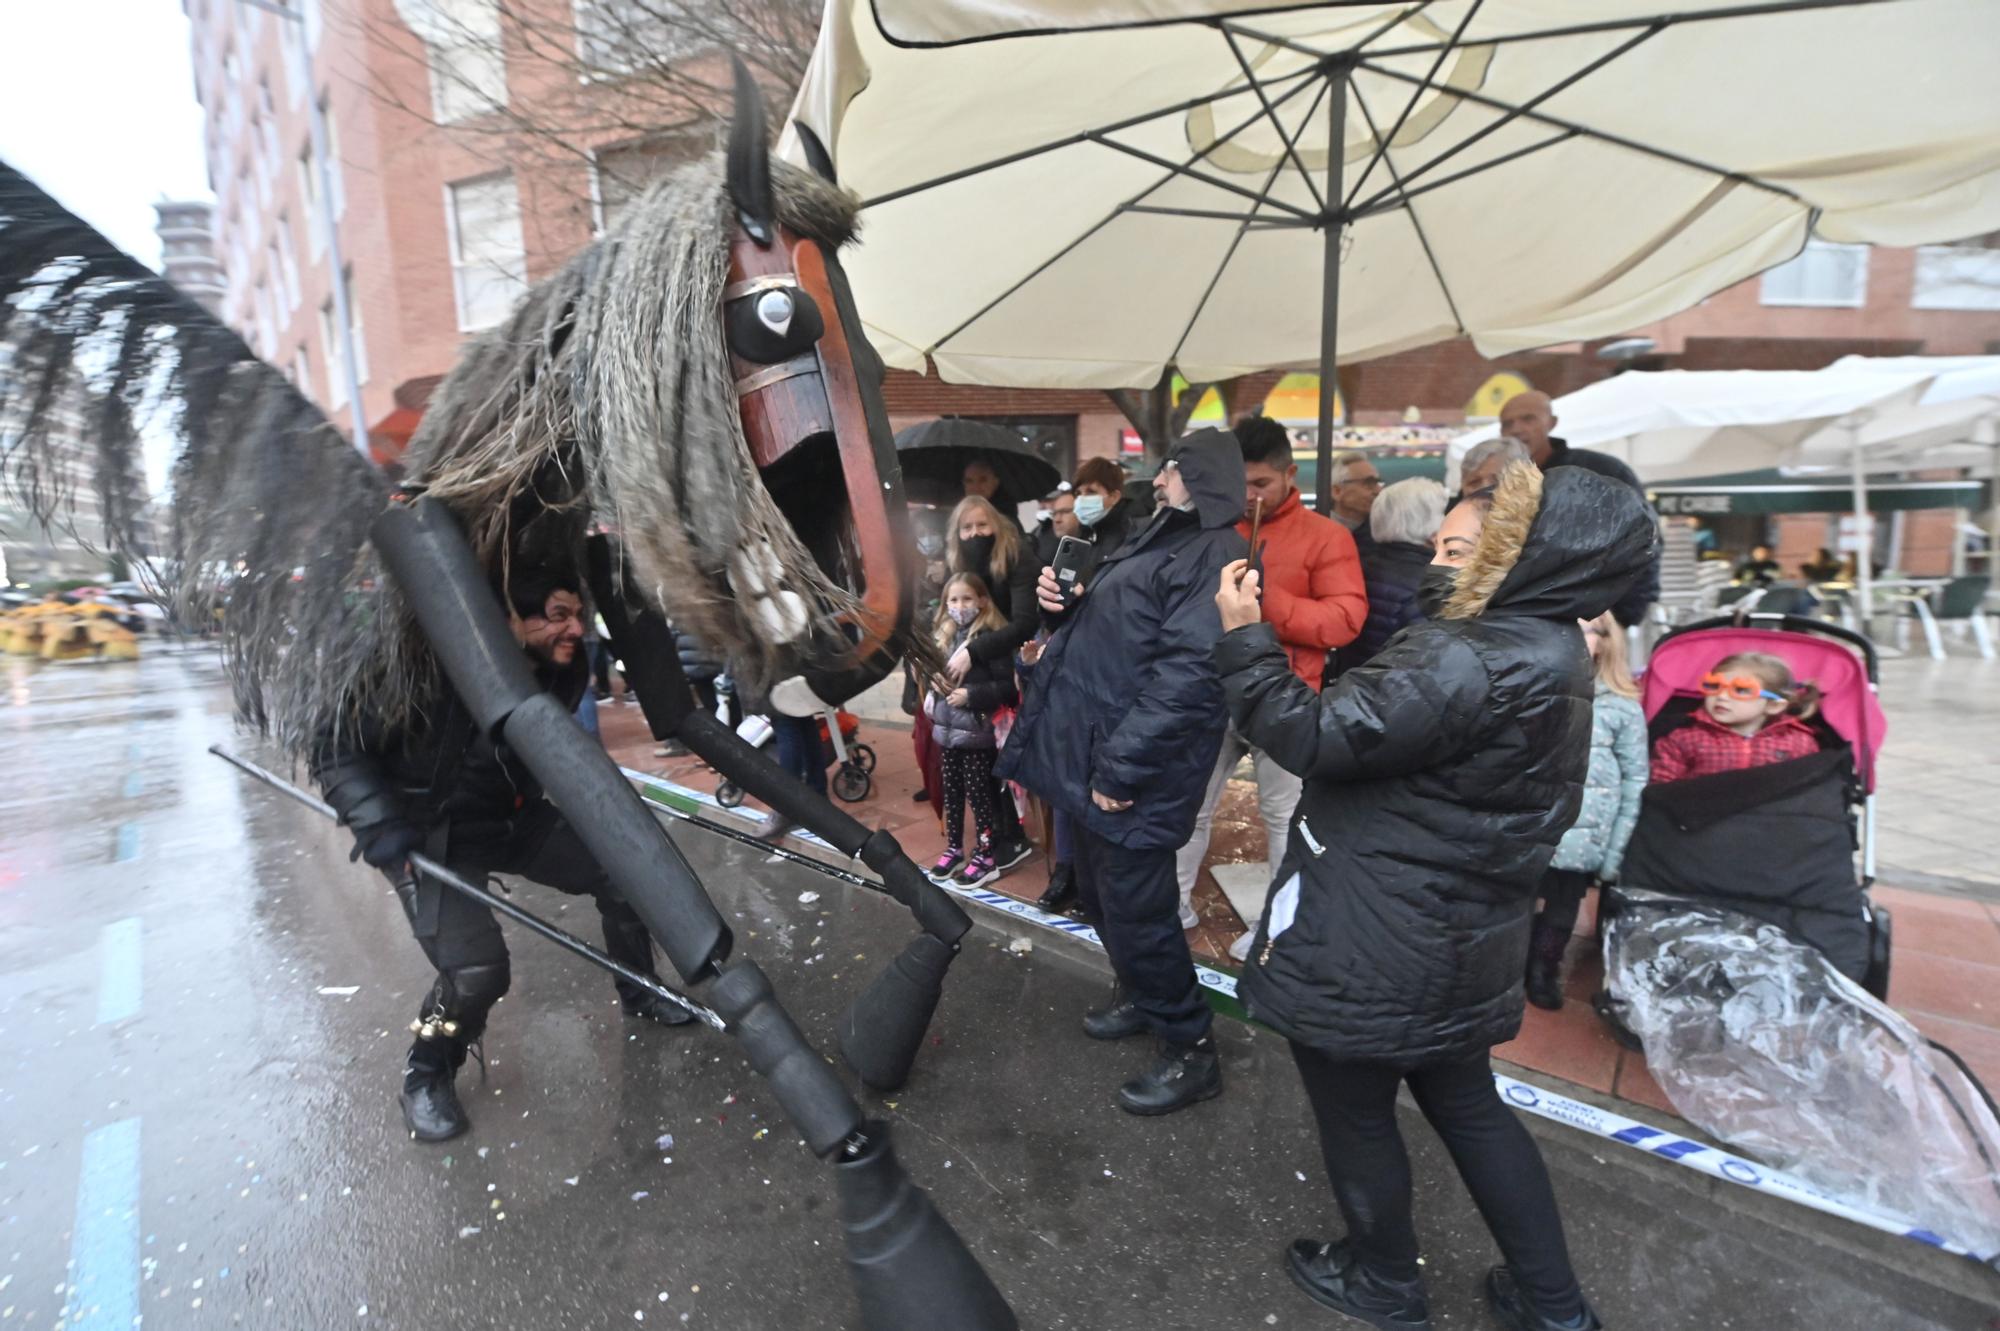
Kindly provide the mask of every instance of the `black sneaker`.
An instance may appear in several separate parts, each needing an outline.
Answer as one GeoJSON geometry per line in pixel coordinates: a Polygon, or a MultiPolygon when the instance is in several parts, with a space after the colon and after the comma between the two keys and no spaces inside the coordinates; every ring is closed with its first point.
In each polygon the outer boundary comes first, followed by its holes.
{"type": "Polygon", "coordinates": [[[1303,1237],[1291,1243],[1285,1262],[1295,1284],[1317,1303],[1383,1331],[1430,1331],[1432,1325],[1421,1280],[1395,1282],[1363,1268],[1346,1242],[1329,1243],[1303,1237]]]}
{"type": "Polygon", "coordinates": [[[1155,1064],[1120,1088],[1116,1096],[1121,1109],[1138,1116],[1158,1116],[1172,1113],[1220,1094],[1223,1088],[1217,1049],[1211,1034],[1190,1045],[1177,1045],[1161,1039],[1155,1064]]]}
{"type": "Polygon", "coordinates": [[[1516,1282],[1510,1269],[1503,1265],[1489,1271],[1485,1284],[1487,1299],[1501,1325],[1509,1331],[1603,1331],[1603,1325],[1586,1301],[1579,1313],[1566,1320],[1558,1320],[1543,1313],[1534,1307],[1516,1282]]]}

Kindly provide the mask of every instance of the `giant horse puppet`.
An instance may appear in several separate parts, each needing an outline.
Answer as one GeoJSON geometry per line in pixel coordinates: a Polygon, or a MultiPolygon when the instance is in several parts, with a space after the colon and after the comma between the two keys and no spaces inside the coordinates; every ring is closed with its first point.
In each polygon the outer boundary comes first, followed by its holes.
{"type": "Polygon", "coordinates": [[[805,715],[883,678],[900,654],[924,655],[899,562],[902,498],[873,352],[864,338],[834,252],[854,236],[855,204],[830,181],[769,161],[761,100],[740,66],[730,146],[663,179],[613,231],[532,290],[509,322],[472,342],[433,396],[399,484],[379,474],[304,397],[224,326],[0,162],[0,410],[6,481],[46,520],[61,520],[73,496],[67,429],[80,415],[112,544],[132,556],[149,554],[151,523],[137,500],[142,434],[165,427],[178,434],[168,558],[153,560],[181,614],[206,619],[225,598],[225,648],[241,717],[295,755],[366,713],[420,726],[446,688],[521,758],[570,818],[680,974],[718,1013],[812,1148],[839,1176],[851,1269],[869,1328],[1013,1328],[1014,1316],[956,1235],[900,1170],[884,1135],[795,1026],[755,963],[732,957],[732,933],[686,861],[610,760],[532,679],[496,596],[516,562],[561,560],[583,568],[656,737],[678,736],[729,778],[872,868],[924,930],[843,1016],[840,1049],[865,1082],[890,1089],[905,1079],[969,919],[883,832],[872,832],[803,788],[691,703],[665,616],[719,652],[779,707],[805,715]]]}

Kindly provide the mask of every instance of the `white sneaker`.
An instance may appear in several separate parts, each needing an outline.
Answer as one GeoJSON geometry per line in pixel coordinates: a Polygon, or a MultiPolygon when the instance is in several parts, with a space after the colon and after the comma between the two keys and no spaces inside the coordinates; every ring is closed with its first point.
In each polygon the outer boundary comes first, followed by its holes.
{"type": "Polygon", "coordinates": [[[1246,963],[1255,937],[1254,931],[1244,933],[1231,943],[1228,949],[1228,953],[1232,959],[1240,963],[1246,963]]]}
{"type": "Polygon", "coordinates": [[[1183,902],[1180,907],[1179,920],[1181,928],[1185,931],[1197,927],[1200,922],[1200,917],[1192,908],[1190,904],[1183,902]]]}

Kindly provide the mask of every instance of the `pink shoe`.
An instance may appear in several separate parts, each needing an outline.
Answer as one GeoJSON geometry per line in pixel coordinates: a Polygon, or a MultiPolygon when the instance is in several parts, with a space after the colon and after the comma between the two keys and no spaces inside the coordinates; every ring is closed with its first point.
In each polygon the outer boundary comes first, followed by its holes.
{"type": "Polygon", "coordinates": [[[995,881],[999,875],[999,870],[990,850],[982,849],[978,854],[974,855],[956,879],[959,884],[966,887],[979,887],[995,881]]]}
{"type": "Polygon", "coordinates": [[[926,874],[932,881],[941,883],[951,880],[956,870],[966,862],[962,850],[951,848],[945,851],[926,874]]]}

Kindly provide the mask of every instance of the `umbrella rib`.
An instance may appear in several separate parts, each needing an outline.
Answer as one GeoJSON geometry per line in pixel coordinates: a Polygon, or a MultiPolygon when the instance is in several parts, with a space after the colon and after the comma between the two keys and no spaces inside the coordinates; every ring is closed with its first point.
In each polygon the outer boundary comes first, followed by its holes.
{"type": "MultiPolygon", "coordinates": [[[[1423,251],[1449,309],[1458,334],[1465,337],[1468,333],[1463,317],[1451,293],[1435,252],[1415,210],[1405,194],[1404,204],[1423,251]]],[[[1371,133],[1380,133],[1358,85],[1354,89],[1356,105],[1361,111],[1371,133]]],[[[1401,177],[1385,150],[1381,155],[1382,163],[1399,189],[1403,186],[1401,177]]]]}
{"type": "Polygon", "coordinates": [[[1410,201],[1425,194],[1578,137],[1581,132],[1568,128],[1551,137],[1509,152],[1493,159],[1431,181],[1413,190],[1407,188],[1407,180],[1402,181],[1404,188],[1393,192],[1386,191],[1362,206],[1350,211],[1350,222],[1408,207],[1410,201]]]}
{"type": "MultiPolygon", "coordinates": [[[[1166,169],[1175,175],[1203,183],[1260,203],[1267,202],[1300,218],[1310,220],[1316,215],[1312,212],[1281,200],[1267,199],[1246,187],[1190,169],[1194,160],[1199,160],[1222,141],[1198,154],[1187,163],[1177,164],[1170,159],[1110,139],[1096,133],[1086,135],[1087,140],[1166,169]]],[[[1252,120],[1262,118],[1261,114],[1252,120]]]]}
{"type": "Polygon", "coordinates": [[[1352,211],[1355,199],[1375,168],[1386,156],[1390,145],[1435,80],[1445,61],[1456,47],[1466,29],[1483,7],[1484,0],[1473,0],[1447,45],[1441,48],[1422,82],[1412,92],[1387,137],[1378,137],[1376,147],[1367,164],[1357,175],[1351,188],[1342,202],[1342,212],[1352,211]]]}
{"type": "MultiPolygon", "coordinates": [[[[1166,116],[1182,113],[1236,94],[1240,90],[1220,88],[1212,92],[1132,116],[1091,131],[1083,131],[957,170],[929,180],[899,188],[866,200],[861,206],[865,210],[1047,153],[1087,142],[1093,134],[1109,134],[1166,116]]],[[[1304,86],[1319,73],[1316,69],[1306,68],[1271,80],[1272,85],[1294,79],[1304,86]]]]}
{"type": "Polygon", "coordinates": [[[1218,24],[1218,28],[1249,85],[1256,94],[1265,114],[1284,143],[1285,154],[1306,184],[1317,209],[1323,210],[1327,204],[1312,176],[1297,155],[1293,141],[1285,135],[1284,128],[1235,37],[1226,25],[1218,24]]]}
{"type": "MultiPolygon", "coordinates": [[[[1511,34],[1503,34],[1475,39],[1473,45],[1494,46],[1575,36],[1591,35],[1659,24],[1669,26],[1725,19],[1780,15],[1897,2],[1901,0],[1762,0],[1725,8],[1688,12],[1667,12],[1511,34]]],[[[1450,49],[1457,44],[1455,40],[1445,43],[1422,43],[1377,50],[1369,53],[1374,58],[1411,55],[1450,49]]]]}
{"type": "MultiPolygon", "coordinates": [[[[1177,362],[1187,339],[1201,316],[1256,217],[1245,217],[1196,305],[1175,344],[1169,363],[1177,362]]],[[[1286,145],[1287,155],[1297,164],[1291,151],[1297,138],[1311,122],[1331,85],[1330,80],[1314,97],[1307,109],[1296,134],[1285,137],[1283,125],[1274,121],[1286,145]]],[[[1265,181],[1264,192],[1268,195],[1283,171],[1286,158],[1281,158],[1265,181]]]]}
{"type": "MultiPolygon", "coordinates": [[[[1181,175],[1169,161],[1169,173],[1112,209],[1109,213],[1028,272],[933,343],[930,350],[935,350],[951,340],[1119,217],[1132,205],[1140,202],[1181,175]]],[[[1261,111],[1242,121],[1220,136],[1207,148],[1198,151],[1188,159],[1189,163],[1200,159],[1262,118],[1261,111]]],[[[1319,86],[1311,82],[1302,82],[1278,97],[1276,105],[1282,105],[1306,88],[1319,86]]]]}
{"type": "MultiPolygon", "coordinates": [[[[1215,26],[1308,56],[1322,62],[1340,53],[1313,47],[1291,38],[1249,27],[1230,19],[1210,20],[1215,26]]],[[[1417,0],[1392,13],[1387,20],[1347,49],[1347,53],[1357,52],[1369,43],[1397,27],[1432,4],[1435,0],[1417,0]]]]}
{"type": "Polygon", "coordinates": [[[1263,224],[1290,229],[1316,228],[1319,224],[1316,219],[1262,217],[1254,213],[1236,213],[1217,210],[1172,207],[1161,205],[1131,204],[1123,207],[1122,211],[1127,213],[1263,224]]]}
{"type": "MultiPolygon", "coordinates": [[[[1533,110],[1665,29],[1654,27],[1638,34],[1596,58],[1518,107],[1446,87],[1436,88],[1440,95],[1457,96],[1483,104],[1492,103],[1507,112],[1497,120],[1473,133],[1410,172],[1403,179],[1401,188],[1522,118],[1540,119],[1533,110]]],[[[1376,205],[1397,192],[1398,185],[1372,194],[1360,207],[1376,205]]],[[[1364,63],[1360,68],[1410,81],[1408,77],[1364,63]]]]}
{"type": "MultiPolygon", "coordinates": [[[[1462,89],[1440,88],[1440,93],[1506,113],[1501,120],[1409,174],[1405,181],[1415,179],[1475,141],[1517,119],[1529,121],[1653,157],[1724,179],[1745,183],[1800,202],[1798,192],[1740,171],[1726,169],[1717,165],[1532,109],[1535,105],[1575,83],[1580,78],[1606,62],[1602,58],[1524,106],[1515,106],[1492,97],[1462,89]]],[[[1415,77],[1367,63],[1361,67],[1376,75],[1408,83],[1415,77]]],[[[1380,194],[1363,203],[1364,208],[1378,203],[1380,194]]],[[[1624,44],[1614,56],[1636,45],[1636,41],[1624,44]]]]}

